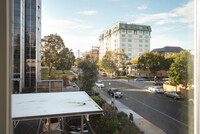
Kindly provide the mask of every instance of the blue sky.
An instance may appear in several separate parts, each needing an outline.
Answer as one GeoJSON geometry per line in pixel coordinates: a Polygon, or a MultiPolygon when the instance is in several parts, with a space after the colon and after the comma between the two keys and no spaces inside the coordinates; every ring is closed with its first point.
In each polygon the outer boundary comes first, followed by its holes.
{"type": "Polygon", "coordinates": [[[63,39],[67,47],[71,49],[75,52],[79,49],[83,52],[91,49],[92,46],[99,46],[98,38],[101,33],[116,23],[120,21],[126,22],[130,22],[138,24],[150,25],[152,27],[151,42],[151,49],[167,46],[179,46],[185,49],[193,50],[193,1],[189,0],[123,0],[42,0],[42,37],[51,33],[56,33],[60,35],[63,39]]]}

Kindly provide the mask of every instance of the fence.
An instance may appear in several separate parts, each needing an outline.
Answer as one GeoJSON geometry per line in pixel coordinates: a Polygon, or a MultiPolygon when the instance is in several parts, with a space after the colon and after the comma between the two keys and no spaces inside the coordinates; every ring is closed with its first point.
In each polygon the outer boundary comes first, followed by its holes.
{"type": "Polygon", "coordinates": [[[37,93],[46,92],[62,92],[63,90],[63,80],[38,80],[37,82],[37,86],[36,91],[37,93]]]}

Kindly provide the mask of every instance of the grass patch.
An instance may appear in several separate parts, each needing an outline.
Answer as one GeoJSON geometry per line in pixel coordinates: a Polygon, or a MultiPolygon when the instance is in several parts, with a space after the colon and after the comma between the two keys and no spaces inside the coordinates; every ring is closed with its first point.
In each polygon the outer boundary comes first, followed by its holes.
{"type": "MultiPolygon", "coordinates": [[[[65,76],[71,80],[72,80],[73,77],[74,79],[75,75],[69,70],[65,70],[65,73],[63,74],[62,70],[52,70],[51,75],[55,76],[57,79],[61,79],[64,75],[65,76]]],[[[48,67],[42,67],[41,70],[41,79],[44,80],[49,80],[48,69],[48,67]]]]}

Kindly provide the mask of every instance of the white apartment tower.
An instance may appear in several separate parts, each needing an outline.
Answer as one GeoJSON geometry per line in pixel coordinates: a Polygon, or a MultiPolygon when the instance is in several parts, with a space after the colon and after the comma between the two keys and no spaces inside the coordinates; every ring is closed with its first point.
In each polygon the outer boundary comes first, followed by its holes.
{"type": "Polygon", "coordinates": [[[100,35],[99,40],[100,45],[99,54],[99,58],[101,59],[105,54],[107,50],[111,51],[119,48],[122,50],[124,50],[127,55],[132,59],[135,58],[144,52],[150,50],[150,46],[151,30],[151,26],[145,25],[139,25],[131,23],[119,22],[118,23],[114,25],[103,33],[103,34],[100,35]]]}

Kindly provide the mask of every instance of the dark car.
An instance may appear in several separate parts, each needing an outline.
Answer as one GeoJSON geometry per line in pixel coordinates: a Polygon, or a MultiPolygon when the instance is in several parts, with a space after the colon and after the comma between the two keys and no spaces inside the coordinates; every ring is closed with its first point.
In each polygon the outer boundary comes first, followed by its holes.
{"type": "Polygon", "coordinates": [[[109,92],[107,93],[113,97],[119,98],[123,97],[123,94],[121,93],[122,92],[116,89],[113,90],[109,89],[108,91],[109,92]]]}
{"type": "Polygon", "coordinates": [[[142,78],[137,78],[133,80],[135,81],[147,81],[147,79],[140,77],[142,78]]]}
{"type": "Polygon", "coordinates": [[[163,85],[163,81],[155,81],[154,85],[158,86],[163,85]]]}
{"type": "Polygon", "coordinates": [[[184,99],[184,98],[180,93],[180,92],[171,91],[169,92],[165,92],[164,95],[170,97],[174,98],[175,99],[184,99]]]}

